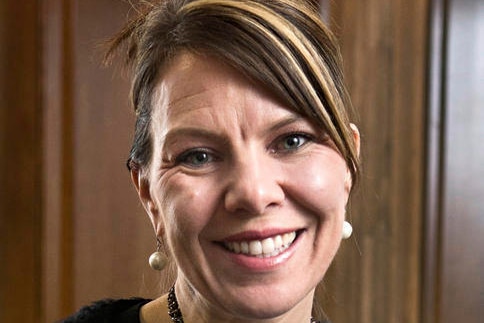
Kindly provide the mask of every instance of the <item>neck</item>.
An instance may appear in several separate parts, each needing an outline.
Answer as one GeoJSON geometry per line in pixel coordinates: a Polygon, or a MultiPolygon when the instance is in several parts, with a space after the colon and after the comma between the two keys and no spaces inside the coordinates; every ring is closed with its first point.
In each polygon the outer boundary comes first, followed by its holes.
{"type": "MultiPolygon", "coordinates": [[[[307,322],[311,322],[311,316],[312,302],[314,291],[310,293],[300,302],[290,310],[281,314],[275,315],[272,317],[256,317],[262,311],[252,310],[256,315],[249,317],[244,313],[251,312],[246,310],[240,311],[241,315],[235,311],[229,311],[220,304],[216,304],[207,300],[195,290],[184,280],[179,278],[175,285],[175,290],[178,306],[183,316],[184,323],[248,323],[282,323],[307,322]]],[[[165,311],[168,311],[166,306],[165,311]]]]}

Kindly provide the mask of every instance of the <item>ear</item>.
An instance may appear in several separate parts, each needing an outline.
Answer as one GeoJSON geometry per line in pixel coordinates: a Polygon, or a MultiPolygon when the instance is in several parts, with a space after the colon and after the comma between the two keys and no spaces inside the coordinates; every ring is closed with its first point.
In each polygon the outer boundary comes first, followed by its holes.
{"type": "Polygon", "coordinates": [[[360,134],[358,129],[356,125],[352,123],[350,123],[350,127],[352,131],[354,143],[356,148],[357,154],[359,157],[360,153],[360,134]]]}
{"type": "MultiPolygon", "coordinates": [[[[360,154],[360,134],[358,129],[356,125],[352,123],[350,123],[350,127],[352,132],[354,143],[358,157],[360,154]]],[[[350,170],[348,168],[345,181],[345,187],[348,193],[351,189],[352,183],[352,179],[350,170]]]]}
{"type": "Polygon", "coordinates": [[[152,195],[151,190],[150,182],[143,170],[136,168],[132,168],[130,172],[132,181],[136,189],[141,202],[151,221],[155,231],[156,237],[162,237],[164,229],[163,228],[163,221],[159,207],[156,202],[152,195]]]}

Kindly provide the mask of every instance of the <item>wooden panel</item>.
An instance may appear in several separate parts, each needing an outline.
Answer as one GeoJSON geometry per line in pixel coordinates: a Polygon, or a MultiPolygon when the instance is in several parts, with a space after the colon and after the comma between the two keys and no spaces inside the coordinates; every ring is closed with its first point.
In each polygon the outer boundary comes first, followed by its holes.
{"type": "Polygon", "coordinates": [[[445,99],[445,125],[443,173],[443,189],[441,284],[441,299],[439,311],[439,322],[445,323],[456,322],[476,323],[481,322],[484,315],[484,205],[482,201],[484,194],[484,151],[483,146],[484,134],[484,3],[479,0],[451,0],[449,4],[447,49],[445,99]]]}
{"type": "Polygon", "coordinates": [[[125,164],[130,145],[134,116],[129,105],[129,87],[127,75],[119,69],[119,64],[113,68],[102,68],[101,63],[103,42],[117,31],[127,18],[126,13],[130,10],[126,2],[111,0],[90,0],[76,1],[48,0],[43,3],[44,85],[43,89],[45,110],[44,116],[45,140],[43,179],[44,187],[45,215],[43,265],[43,322],[51,322],[65,316],[81,306],[105,297],[126,297],[135,296],[154,297],[160,294],[159,276],[147,266],[147,258],[156,246],[154,233],[148,218],[140,205],[125,164]]]}
{"type": "Polygon", "coordinates": [[[41,109],[39,97],[39,49],[37,45],[39,40],[38,11],[38,1],[21,2],[13,0],[2,0],[0,6],[0,171],[0,322],[37,322],[40,314],[40,306],[39,297],[41,288],[40,279],[41,217],[39,180],[41,163],[40,156],[41,148],[40,123],[41,109]]]}
{"type": "Polygon", "coordinates": [[[73,124],[72,115],[73,106],[72,101],[72,68],[71,21],[71,1],[55,0],[50,0],[42,2],[43,52],[42,95],[44,108],[43,119],[43,134],[44,138],[42,179],[43,189],[43,255],[43,288],[42,292],[43,322],[51,322],[71,312],[73,307],[73,279],[72,206],[73,202],[72,197],[73,186],[72,182],[73,160],[72,133],[73,124]]]}
{"type": "Polygon", "coordinates": [[[445,77],[444,61],[445,57],[446,17],[447,8],[445,0],[431,0],[429,43],[429,68],[428,95],[427,132],[426,190],[425,215],[423,267],[422,280],[422,323],[439,323],[437,310],[440,299],[440,253],[442,236],[441,231],[441,221],[442,171],[443,138],[444,130],[443,89],[445,77]]]}
{"type": "Polygon", "coordinates": [[[345,69],[352,99],[360,117],[358,124],[362,134],[363,181],[354,199],[348,215],[355,228],[355,234],[352,240],[343,242],[342,249],[326,279],[326,292],[325,307],[331,319],[340,323],[378,323],[419,322],[420,310],[421,257],[425,146],[424,122],[426,113],[426,63],[428,2],[423,0],[401,1],[373,0],[369,1],[347,1],[332,2],[331,11],[333,27],[340,39],[345,63],[345,69]]]}
{"type": "Polygon", "coordinates": [[[119,30],[122,24],[126,21],[129,9],[127,2],[112,0],[84,0],[75,2],[72,8],[73,80],[73,147],[74,151],[73,180],[73,208],[74,278],[74,305],[77,307],[103,297],[159,296],[158,274],[147,265],[147,259],[156,247],[155,234],[150,222],[140,204],[125,164],[130,146],[134,124],[134,115],[129,105],[129,88],[127,74],[121,71],[119,63],[115,68],[105,69],[101,67],[101,44],[119,30]]]}

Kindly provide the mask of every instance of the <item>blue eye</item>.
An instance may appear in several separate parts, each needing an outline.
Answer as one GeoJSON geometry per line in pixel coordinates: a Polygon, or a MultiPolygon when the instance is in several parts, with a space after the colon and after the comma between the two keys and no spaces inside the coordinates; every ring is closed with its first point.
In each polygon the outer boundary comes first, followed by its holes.
{"type": "Polygon", "coordinates": [[[309,136],[302,134],[289,134],[291,135],[284,136],[278,144],[276,150],[279,151],[293,151],[298,149],[302,146],[304,145],[310,140],[309,136]]]}
{"type": "Polygon", "coordinates": [[[190,167],[196,168],[201,167],[213,161],[214,157],[208,152],[201,150],[191,150],[182,154],[176,159],[178,163],[184,164],[190,167]]]}

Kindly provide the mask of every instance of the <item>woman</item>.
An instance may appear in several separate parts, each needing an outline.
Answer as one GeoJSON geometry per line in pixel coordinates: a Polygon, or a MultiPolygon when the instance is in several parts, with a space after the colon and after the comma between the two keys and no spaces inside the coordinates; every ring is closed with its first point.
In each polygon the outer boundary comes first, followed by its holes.
{"type": "MultiPolygon", "coordinates": [[[[157,241],[162,241],[176,266],[176,282],[168,294],[152,301],[138,299],[98,303],[77,313],[77,320],[84,315],[86,321],[105,319],[120,322],[312,322],[314,290],[323,277],[338,249],[342,236],[349,236],[351,228],[345,220],[345,209],[352,187],[358,176],[359,133],[348,117],[349,100],[343,82],[340,54],[334,38],[320,20],[317,9],[304,1],[288,0],[196,0],[192,1],[172,0],[151,5],[113,41],[112,50],[126,43],[134,74],[132,97],[137,116],[135,136],[128,163],[134,185],[155,229],[157,241]]],[[[149,260],[153,268],[163,268],[162,252],[158,252],[149,260]]]]}

